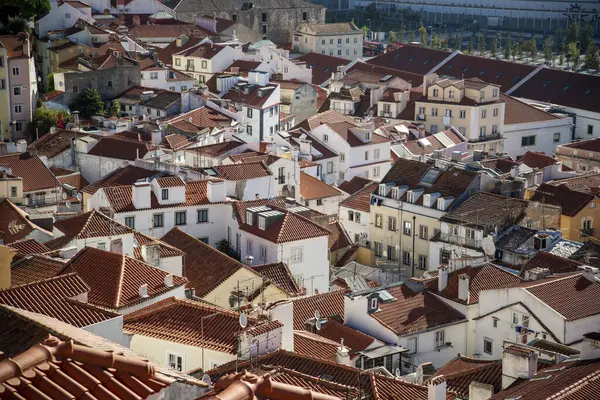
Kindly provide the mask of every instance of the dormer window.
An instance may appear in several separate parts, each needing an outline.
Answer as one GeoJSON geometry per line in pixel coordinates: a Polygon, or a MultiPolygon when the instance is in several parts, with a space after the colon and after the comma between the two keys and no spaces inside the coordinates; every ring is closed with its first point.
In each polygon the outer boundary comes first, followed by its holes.
{"type": "Polygon", "coordinates": [[[259,227],[261,230],[265,230],[266,224],[266,218],[262,216],[260,216],[259,219],[259,227]]]}
{"type": "Polygon", "coordinates": [[[370,132],[366,132],[365,137],[366,140],[370,140],[370,132]]]}
{"type": "Polygon", "coordinates": [[[391,197],[396,200],[400,199],[399,198],[399,194],[400,192],[398,187],[393,187],[391,197]]]}
{"type": "Polygon", "coordinates": [[[162,189],[162,197],[161,195],[162,200],[168,200],[169,198],[169,190],[167,189],[162,189]]]}
{"type": "Polygon", "coordinates": [[[438,97],[439,93],[438,89],[433,89],[433,97],[438,97]]]}
{"type": "Polygon", "coordinates": [[[498,97],[498,89],[493,89],[493,97],[496,98],[498,97]]]}
{"type": "Polygon", "coordinates": [[[377,297],[375,297],[371,299],[371,309],[374,310],[378,309],[378,301],[377,297]]]}
{"type": "Polygon", "coordinates": [[[454,90],[449,90],[448,95],[449,98],[451,99],[455,98],[454,90]]]}
{"type": "Polygon", "coordinates": [[[381,196],[385,196],[386,194],[386,185],[384,184],[380,184],[379,187],[379,195],[381,196]]]}
{"type": "Polygon", "coordinates": [[[249,225],[253,225],[253,214],[251,212],[247,211],[246,214],[246,223],[249,225]]]}

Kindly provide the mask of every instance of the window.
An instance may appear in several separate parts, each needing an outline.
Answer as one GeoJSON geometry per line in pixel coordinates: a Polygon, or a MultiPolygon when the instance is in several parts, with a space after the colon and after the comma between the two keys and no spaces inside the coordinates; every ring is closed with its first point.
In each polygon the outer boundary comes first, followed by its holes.
{"type": "Polygon", "coordinates": [[[303,258],[303,249],[300,247],[296,248],[292,248],[292,252],[291,259],[292,262],[301,262],[303,258]]]}
{"type": "Polygon", "coordinates": [[[263,230],[267,229],[266,228],[266,218],[262,216],[259,216],[259,228],[263,230]]]}
{"type": "Polygon", "coordinates": [[[207,61],[203,61],[205,60],[201,61],[201,68],[203,69],[207,69],[207,61]]]}
{"type": "Polygon", "coordinates": [[[387,259],[390,260],[394,260],[396,259],[395,252],[395,247],[393,246],[389,246],[388,244],[387,249],[387,259]]]}
{"type": "Polygon", "coordinates": [[[161,193],[162,199],[163,200],[168,200],[169,198],[169,193],[168,189],[162,189],[161,193]]]}
{"type": "Polygon", "coordinates": [[[325,39],[322,39],[322,45],[325,45],[326,41],[325,39]]]}
{"type": "Polygon", "coordinates": [[[334,40],[332,39],[330,39],[330,44],[333,44],[334,40]]]}
{"type": "Polygon", "coordinates": [[[0,57],[0,67],[3,67],[4,65],[4,59],[1,55],[0,57]]]}
{"type": "Polygon", "coordinates": [[[415,336],[414,338],[410,338],[407,340],[407,344],[408,354],[413,354],[417,353],[418,349],[417,348],[417,339],[415,336]]]}
{"type": "Polygon", "coordinates": [[[354,221],[354,212],[350,210],[348,212],[348,220],[350,221],[354,221]]]}
{"type": "Polygon", "coordinates": [[[492,133],[493,135],[498,133],[498,126],[496,125],[492,125],[492,133]]]}
{"type": "Polygon", "coordinates": [[[97,243],[97,248],[101,250],[106,250],[106,243],[102,242],[98,242],[100,243],[97,243]]]}
{"type": "Polygon", "coordinates": [[[389,216],[388,219],[388,230],[391,231],[396,231],[397,229],[397,221],[396,217],[389,216]]]}
{"type": "Polygon", "coordinates": [[[445,116],[448,117],[452,117],[452,110],[450,109],[446,109],[445,112],[445,116]]]}
{"type": "Polygon", "coordinates": [[[63,14],[65,15],[65,19],[70,19],[71,18],[71,14],[69,13],[68,13],[63,14]]]}
{"type": "Polygon", "coordinates": [[[593,125],[588,124],[587,127],[587,134],[589,135],[593,135],[593,127],[594,129],[593,125]]]}
{"type": "Polygon", "coordinates": [[[17,187],[15,186],[11,186],[10,191],[11,195],[9,195],[13,198],[17,197],[17,187]]]}
{"type": "Polygon", "coordinates": [[[556,133],[554,133],[553,136],[553,142],[558,143],[556,142],[560,142],[560,132],[556,133]]]}
{"type": "Polygon", "coordinates": [[[361,221],[361,214],[359,212],[355,212],[354,217],[355,217],[355,221],[356,223],[360,223],[361,221]]]}
{"type": "Polygon", "coordinates": [[[493,111],[493,117],[497,117],[499,114],[499,110],[498,108],[494,108],[493,111]]]}
{"type": "Polygon", "coordinates": [[[374,246],[375,256],[377,257],[381,257],[382,255],[382,244],[378,242],[374,242],[374,246]]]}
{"type": "Polygon", "coordinates": [[[436,108],[432,108],[431,111],[431,115],[433,116],[437,116],[438,114],[438,109],[436,108]]]}
{"type": "Polygon", "coordinates": [[[420,225],[419,230],[419,236],[421,239],[428,240],[428,227],[426,226],[420,225]]]}
{"type": "Polygon", "coordinates": [[[304,12],[303,11],[302,16],[303,21],[307,21],[308,19],[308,12],[304,12]]]}
{"type": "Polygon", "coordinates": [[[231,17],[232,21],[237,22],[237,14],[232,14],[231,17]]]}
{"type": "Polygon", "coordinates": [[[183,358],[180,356],[176,356],[178,355],[168,353],[168,363],[169,367],[173,369],[178,371],[183,372],[183,358]]]}
{"type": "Polygon", "coordinates": [[[590,202],[589,207],[592,208],[596,208],[596,205],[595,201],[591,201],[593,202],[590,202]]]}
{"type": "Polygon", "coordinates": [[[349,44],[350,42],[350,38],[346,38],[346,44],[349,44]]]}
{"type": "Polygon", "coordinates": [[[430,128],[430,132],[433,134],[437,133],[438,131],[438,125],[434,124],[432,124],[430,128]]]}
{"type": "Polygon", "coordinates": [[[164,226],[164,214],[160,213],[161,214],[154,214],[153,217],[153,227],[155,228],[164,226]]]}
{"type": "Polygon", "coordinates": [[[369,160],[369,152],[367,151],[366,150],[364,154],[365,156],[365,160],[369,160]]]}
{"type": "Polygon", "coordinates": [[[251,136],[252,136],[252,127],[251,125],[247,125],[246,128],[247,134],[251,136]]]}
{"type": "Polygon", "coordinates": [[[344,153],[341,153],[339,154],[340,162],[345,162],[345,155],[344,153]]]}
{"type": "Polygon", "coordinates": [[[371,299],[371,309],[374,310],[378,309],[378,301],[377,297],[375,297],[371,299]]]}
{"type": "Polygon", "coordinates": [[[465,119],[466,117],[466,110],[460,110],[459,113],[459,118],[461,119],[465,119]]]}
{"type": "Polygon", "coordinates": [[[323,141],[326,142],[328,141],[328,136],[329,135],[325,134],[323,136],[323,141]]]}
{"type": "Polygon", "coordinates": [[[181,59],[179,58],[175,58],[175,66],[181,66],[181,59]]]}
{"type": "Polygon", "coordinates": [[[435,331],[435,343],[436,349],[445,345],[445,330],[435,331]]]}
{"type": "Polygon", "coordinates": [[[491,355],[493,354],[493,343],[492,339],[486,338],[484,338],[483,341],[483,349],[484,353],[491,355]]]}
{"type": "Polygon", "coordinates": [[[419,255],[419,257],[418,268],[422,270],[427,270],[427,256],[425,255],[419,255]]]}
{"type": "Polygon", "coordinates": [[[267,248],[263,245],[261,245],[260,248],[260,257],[262,260],[266,260],[267,258],[267,248]]]}
{"type": "Polygon", "coordinates": [[[197,223],[207,223],[208,221],[208,209],[199,209],[201,210],[197,210],[197,223]]]}
{"type": "Polygon", "coordinates": [[[154,72],[150,73],[150,79],[155,80],[159,79],[158,78],[158,74],[157,72],[154,72]]]}
{"type": "Polygon", "coordinates": [[[13,66],[12,71],[13,76],[19,76],[20,74],[20,68],[18,67],[14,67],[13,66]]]}
{"type": "Polygon", "coordinates": [[[408,265],[410,265],[410,261],[411,257],[410,252],[406,251],[403,251],[403,264],[408,265]]]}
{"type": "Polygon", "coordinates": [[[20,96],[21,94],[21,87],[19,86],[14,86],[13,89],[13,94],[16,96],[20,96]]]}
{"type": "Polygon", "coordinates": [[[16,122],[15,129],[16,132],[21,132],[23,130],[23,126],[22,122],[16,122]]]}
{"type": "Polygon", "coordinates": [[[331,161],[327,163],[327,174],[329,174],[333,173],[333,161],[332,163],[331,161]]]}
{"type": "Polygon", "coordinates": [[[338,44],[342,44],[342,39],[340,38],[338,38],[338,44]]]}
{"type": "Polygon", "coordinates": [[[534,146],[536,137],[535,135],[531,136],[528,136],[522,137],[522,147],[529,146],[534,146]]]}
{"type": "Polygon", "coordinates": [[[494,317],[492,318],[493,320],[493,327],[496,328],[498,327],[498,318],[494,317]]]}
{"type": "Polygon", "coordinates": [[[252,118],[253,110],[250,108],[248,108],[247,111],[247,116],[248,118],[252,118]]]}
{"type": "Polygon", "coordinates": [[[247,239],[247,254],[251,255],[253,251],[252,249],[253,245],[253,243],[251,239],[247,239]]]}
{"type": "Polygon", "coordinates": [[[382,228],[383,222],[383,218],[382,214],[376,214],[375,217],[375,227],[380,228],[382,228]]]}
{"type": "Polygon", "coordinates": [[[447,265],[450,259],[451,254],[449,250],[441,250],[440,253],[440,264],[444,264],[447,265]]]}
{"type": "Polygon", "coordinates": [[[17,114],[21,114],[23,111],[23,106],[21,105],[15,105],[14,108],[14,112],[17,114]]]}
{"type": "Polygon", "coordinates": [[[131,216],[129,217],[125,217],[125,225],[130,228],[133,229],[135,229],[135,216],[131,216]]]}
{"type": "Polygon", "coordinates": [[[339,48],[337,52],[338,56],[341,56],[342,54],[342,50],[340,49],[339,48]]]}
{"type": "Polygon", "coordinates": [[[482,126],[481,128],[480,126],[480,138],[485,138],[486,134],[486,126],[482,126]]]}
{"type": "Polygon", "coordinates": [[[404,221],[403,228],[403,233],[406,235],[411,235],[412,231],[412,223],[408,221],[404,221]]]}
{"type": "Polygon", "coordinates": [[[186,211],[182,211],[180,212],[176,212],[175,215],[175,225],[179,226],[184,225],[186,225],[187,221],[187,213],[186,211]]]}
{"type": "Polygon", "coordinates": [[[487,117],[487,110],[483,109],[485,110],[481,110],[481,118],[484,119],[487,117]]]}
{"type": "Polygon", "coordinates": [[[439,90],[434,88],[432,91],[433,93],[433,97],[438,97],[439,93],[439,90]]]}
{"type": "Polygon", "coordinates": [[[498,97],[498,89],[493,89],[493,96],[494,98],[498,97]]]}
{"type": "Polygon", "coordinates": [[[323,200],[321,199],[317,199],[316,202],[317,206],[323,206],[323,200]]]}
{"type": "Polygon", "coordinates": [[[453,99],[455,96],[453,89],[452,91],[451,89],[448,93],[448,97],[451,99],[453,99]]]}
{"type": "Polygon", "coordinates": [[[73,85],[72,90],[73,93],[77,93],[79,92],[78,87],[77,85],[73,85]]]}
{"type": "Polygon", "coordinates": [[[378,166],[373,168],[373,177],[376,178],[380,176],[380,167],[378,166]]]}
{"type": "Polygon", "coordinates": [[[6,88],[6,80],[4,79],[0,79],[0,90],[5,90],[6,88]]]}

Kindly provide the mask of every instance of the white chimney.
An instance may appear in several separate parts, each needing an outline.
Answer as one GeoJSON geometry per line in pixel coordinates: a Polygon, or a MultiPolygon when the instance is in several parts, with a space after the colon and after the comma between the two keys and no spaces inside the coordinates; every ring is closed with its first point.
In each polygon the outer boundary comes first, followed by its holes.
{"type": "Polygon", "coordinates": [[[248,74],[248,83],[251,84],[256,84],[260,86],[264,86],[268,84],[269,82],[269,74],[266,72],[259,71],[255,70],[251,70],[248,74]]]}
{"type": "Polygon", "coordinates": [[[447,287],[448,279],[448,267],[446,266],[440,266],[438,269],[438,292],[442,292],[447,287]]]}
{"type": "Polygon", "coordinates": [[[446,387],[446,382],[442,376],[431,379],[428,385],[428,400],[447,400],[446,387]]]}
{"type": "Polygon", "coordinates": [[[59,256],[64,259],[70,259],[78,252],[78,248],[75,246],[70,246],[72,247],[67,247],[59,250],[59,256]]]}
{"type": "Polygon", "coordinates": [[[420,125],[417,127],[418,137],[420,139],[425,138],[425,134],[426,132],[425,127],[424,125],[420,125]]]}
{"type": "Polygon", "coordinates": [[[479,383],[481,382],[472,381],[469,385],[469,400],[486,400],[491,398],[494,394],[494,386],[489,384],[479,383]]]}
{"type": "Polygon", "coordinates": [[[151,188],[150,184],[146,181],[138,181],[133,184],[132,189],[132,200],[133,204],[136,209],[147,209],[151,207],[151,188]]]}
{"type": "Polygon", "coordinates": [[[305,155],[311,155],[312,145],[312,141],[310,140],[300,140],[300,154],[305,155]]]}
{"type": "Polygon", "coordinates": [[[518,379],[531,379],[537,372],[537,367],[538,355],[535,351],[521,347],[512,345],[506,348],[503,353],[502,362],[502,389],[504,390],[518,379]]]}
{"type": "Polygon", "coordinates": [[[173,279],[173,275],[171,274],[167,274],[164,278],[164,283],[166,287],[172,287],[174,286],[173,279]]]}
{"type": "Polygon", "coordinates": [[[158,130],[154,130],[151,132],[152,136],[152,144],[156,144],[155,145],[160,143],[162,139],[162,135],[161,131],[157,129],[158,130]]]}
{"type": "Polygon", "coordinates": [[[153,266],[158,267],[160,263],[160,245],[155,242],[150,242],[152,243],[143,244],[141,248],[141,252],[142,258],[146,263],[153,266]]]}
{"type": "Polygon", "coordinates": [[[17,144],[17,152],[21,153],[25,153],[27,150],[27,141],[24,139],[20,139],[22,140],[17,141],[16,146],[17,144]]]}
{"type": "Polygon", "coordinates": [[[459,275],[458,280],[458,296],[459,300],[469,303],[470,293],[469,289],[470,285],[470,276],[464,273],[459,275]]]}
{"type": "Polygon", "coordinates": [[[580,266],[577,268],[583,271],[583,276],[588,280],[593,283],[597,283],[596,282],[600,283],[600,269],[593,267],[585,265],[584,266],[580,266]]]}
{"type": "Polygon", "coordinates": [[[345,339],[341,338],[340,347],[338,347],[336,354],[336,362],[343,365],[352,366],[348,348],[347,349],[344,345],[344,340],[345,339]]]}
{"type": "Polygon", "coordinates": [[[140,297],[145,298],[149,297],[148,292],[148,285],[146,284],[142,284],[139,288],[139,293],[140,297]]]}
{"type": "Polygon", "coordinates": [[[600,358],[600,334],[596,332],[585,334],[581,346],[580,360],[589,360],[596,359],[600,358]]]}
{"type": "Polygon", "coordinates": [[[225,181],[219,180],[211,180],[207,182],[207,196],[208,200],[212,203],[224,202],[226,199],[226,186],[225,181]]]}

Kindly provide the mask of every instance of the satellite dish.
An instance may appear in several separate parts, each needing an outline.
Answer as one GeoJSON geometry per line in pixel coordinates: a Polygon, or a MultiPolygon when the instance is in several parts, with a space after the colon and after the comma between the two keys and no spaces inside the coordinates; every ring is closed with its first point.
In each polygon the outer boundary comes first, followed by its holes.
{"type": "Polygon", "coordinates": [[[320,320],[320,312],[317,310],[316,309],[314,313],[314,317],[316,320],[320,320]]]}
{"type": "Polygon", "coordinates": [[[400,368],[396,368],[395,371],[395,375],[396,377],[400,377],[401,375],[401,373],[400,368]]]}
{"type": "Polygon", "coordinates": [[[210,376],[208,374],[204,374],[201,379],[202,381],[203,382],[207,384],[207,385],[211,385],[212,382],[210,376]]]}
{"type": "Polygon", "coordinates": [[[246,314],[242,313],[241,313],[239,317],[239,324],[241,327],[242,328],[246,328],[248,324],[248,318],[246,314]]]}
{"type": "Polygon", "coordinates": [[[71,202],[70,201],[66,201],[65,206],[68,208],[72,207],[71,206],[71,202]]]}
{"type": "Polygon", "coordinates": [[[66,192],[62,192],[62,196],[61,194],[63,200],[66,200],[67,199],[67,195],[66,192]]]}
{"type": "Polygon", "coordinates": [[[77,193],[77,195],[75,196],[79,202],[80,201],[82,200],[82,196],[81,193],[77,193]]]}
{"type": "Polygon", "coordinates": [[[481,242],[481,247],[484,252],[485,255],[490,256],[490,257],[495,255],[496,248],[495,245],[492,240],[491,237],[487,236],[487,237],[483,238],[481,242]]]}
{"type": "Polygon", "coordinates": [[[315,327],[317,331],[320,331],[322,327],[322,324],[320,319],[317,319],[315,323],[315,327]]]}

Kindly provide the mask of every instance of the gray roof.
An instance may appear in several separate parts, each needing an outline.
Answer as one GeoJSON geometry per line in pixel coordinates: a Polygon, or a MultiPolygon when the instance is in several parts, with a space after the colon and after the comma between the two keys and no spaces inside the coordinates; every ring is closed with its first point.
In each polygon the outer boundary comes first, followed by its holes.
{"type": "MultiPolygon", "coordinates": [[[[205,13],[216,12],[222,12],[242,10],[245,3],[243,0],[182,0],[175,9],[176,12],[197,12],[199,8],[205,13]]],[[[266,10],[271,9],[314,8],[322,8],[322,6],[303,0],[252,0],[253,8],[266,10]]]]}
{"type": "Polygon", "coordinates": [[[515,253],[528,254],[534,251],[532,238],[538,231],[536,230],[518,226],[514,226],[511,231],[501,237],[496,243],[496,248],[515,253]]]}
{"type": "Polygon", "coordinates": [[[181,100],[181,94],[176,92],[163,92],[158,95],[152,98],[143,103],[143,106],[146,107],[163,110],[167,108],[172,104],[176,102],[181,100]]]}

